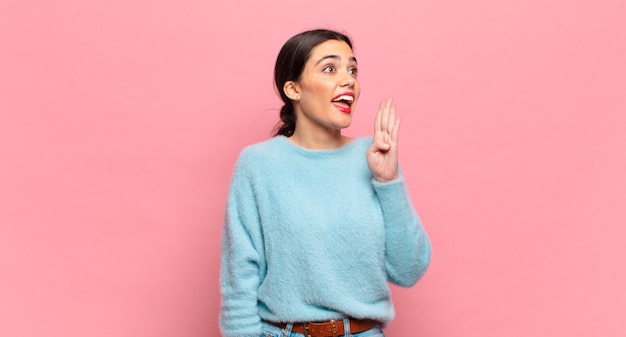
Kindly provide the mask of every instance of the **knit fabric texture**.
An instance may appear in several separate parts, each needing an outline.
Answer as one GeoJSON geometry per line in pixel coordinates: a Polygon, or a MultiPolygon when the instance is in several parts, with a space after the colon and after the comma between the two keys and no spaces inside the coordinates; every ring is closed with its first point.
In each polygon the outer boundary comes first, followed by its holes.
{"type": "Polygon", "coordinates": [[[346,317],[375,319],[387,324],[393,317],[394,311],[387,281],[406,287],[414,285],[425,272],[430,261],[431,249],[430,242],[414,209],[402,176],[392,182],[382,183],[375,181],[367,165],[366,151],[372,142],[371,137],[357,138],[340,148],[331,150],[310,150],[296,145],[283,135],[249,146],[242,151],[235,166],[228,195],[222,238],[220,327],[224,337],[260,337],[262,320],[272,322],[315,322],[346,317]]]}

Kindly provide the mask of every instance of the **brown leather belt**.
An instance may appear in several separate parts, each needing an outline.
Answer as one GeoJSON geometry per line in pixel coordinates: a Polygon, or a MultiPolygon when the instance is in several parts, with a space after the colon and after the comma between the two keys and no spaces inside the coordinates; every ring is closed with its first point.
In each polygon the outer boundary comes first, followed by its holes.
{"type": "MultiPolygon", "coordinates": [[[[292,329],[293,332],[303,334],[307,337],[334,337],[343,336],[345,333],[343,320],[333,320],[324,322],[304,323],[294,323],[292,329]]],[[[359,333],[374,328],[381,323],[378,321],[366,319],[361,320],[353,319],[349,319],[350,327],[350,333],[359,333]]],[[[288,325],[285,323],[270,323],[283,329],[288,325]]]]}

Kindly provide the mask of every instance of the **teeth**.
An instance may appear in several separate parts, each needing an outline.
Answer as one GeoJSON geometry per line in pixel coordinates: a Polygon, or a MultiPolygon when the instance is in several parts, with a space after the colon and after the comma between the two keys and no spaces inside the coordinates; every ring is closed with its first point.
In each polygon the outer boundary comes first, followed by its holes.
{"type": "Polygon", "coordinates": [[[355,99],[351,96],[347,95],[343,95],[341,96],[336,98],[334,101],[346,101],[351,102],[355,99]]]}

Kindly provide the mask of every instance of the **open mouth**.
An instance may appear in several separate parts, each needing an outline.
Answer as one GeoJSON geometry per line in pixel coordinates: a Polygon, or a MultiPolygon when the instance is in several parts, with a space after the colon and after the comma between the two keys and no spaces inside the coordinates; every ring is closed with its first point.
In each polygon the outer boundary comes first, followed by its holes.
{"type": "Polygon", "coordinates": [[[349,113],[351,112],[351,105],[353,104],[354,100],[354,96],[350,94],[343,94],[336,97],[332,100],[333,105],[342,112],[349,113]]]}

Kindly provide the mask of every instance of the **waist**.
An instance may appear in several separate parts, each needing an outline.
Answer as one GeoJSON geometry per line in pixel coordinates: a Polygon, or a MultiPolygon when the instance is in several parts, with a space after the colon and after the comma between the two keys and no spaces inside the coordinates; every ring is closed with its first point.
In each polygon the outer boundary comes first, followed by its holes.
{"type": "MultiPolygon", "coordinates": [[[[291,331],[298,333],[303,334],[307,337],[336,337],[345,335],[344,323],[342,319],[337,320],[333,320],[322,322],[298,323],[294,323],[291,331]]],[[[349,326],[351,334],[359,333],[373,328],[381,324],[379,321],[367,319],[349,319],[349,326]]],[[[268,322],[271,324],[283,329],[287,327],[287,323],[278,323],[268,322]]]]}

